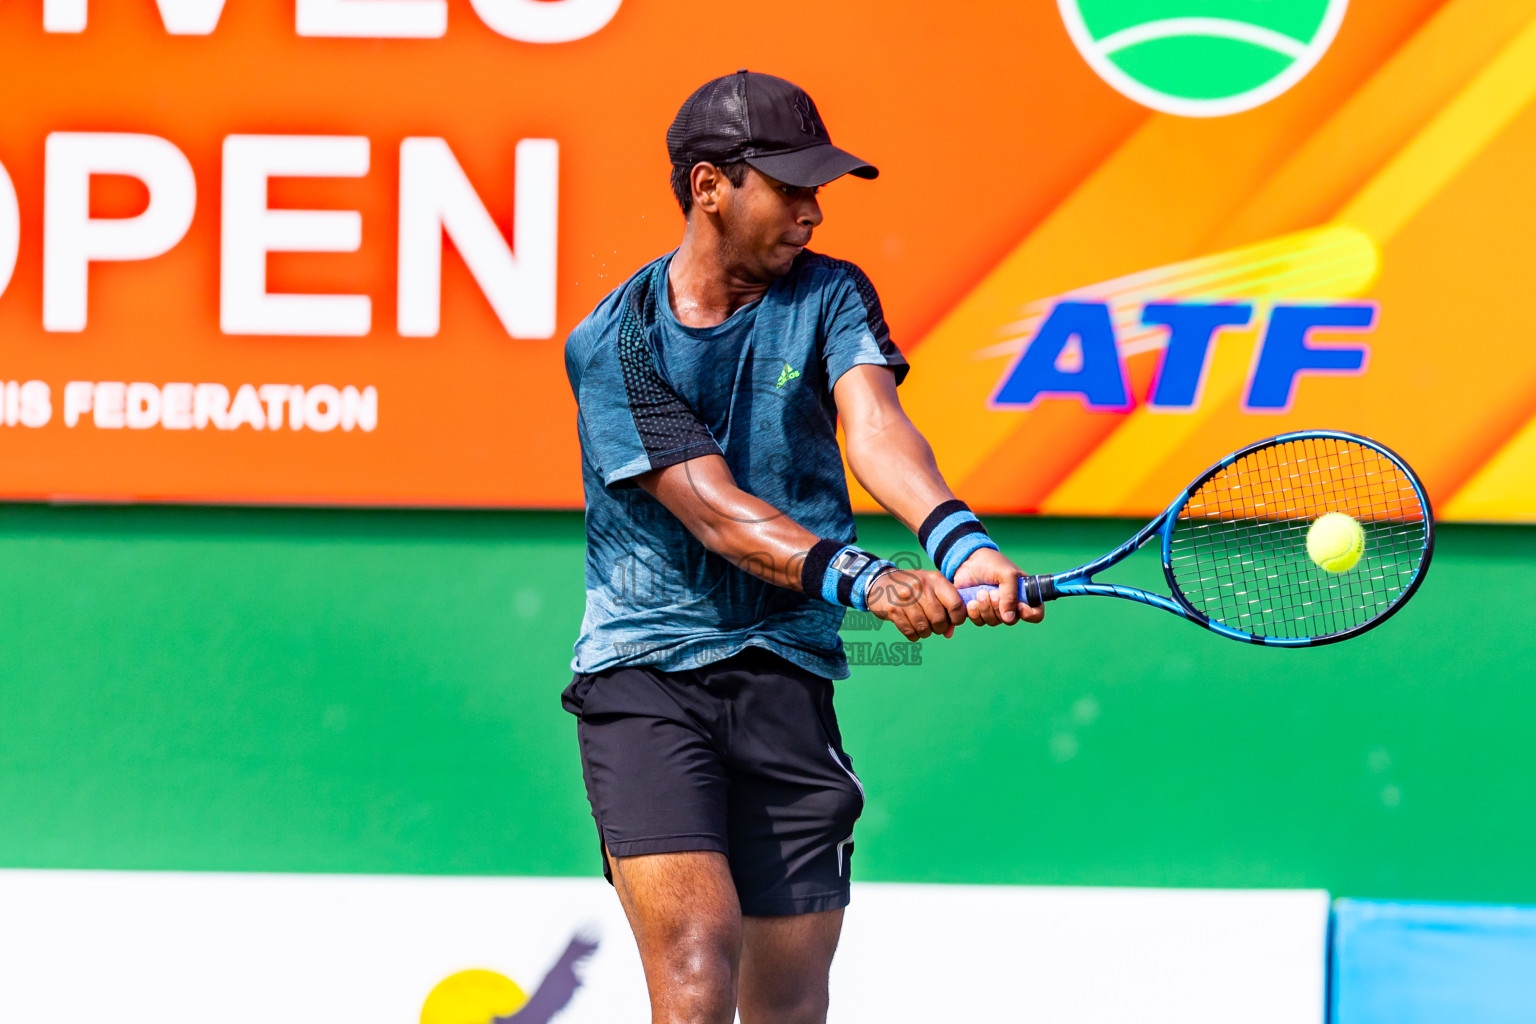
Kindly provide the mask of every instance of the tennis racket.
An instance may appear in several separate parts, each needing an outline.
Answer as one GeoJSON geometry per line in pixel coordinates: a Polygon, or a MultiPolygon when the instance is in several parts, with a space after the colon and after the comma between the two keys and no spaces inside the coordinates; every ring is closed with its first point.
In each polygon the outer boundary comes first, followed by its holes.
{"type": "MultiPolygon", "coordinates": [[[[1431,507],[1420,480],[1397,454],[1368,438],[1337,431],[1304,431],[1280,435],[1245,447],[1211,466],[1157,517],[1124,544],[1093,562],[1063,573],[1023,577],[1020,597],[1033,606],[1061,597],[1089,595],[1128,599],[1161,608],[1231,639],[1278,647],[1318,646],[1354,637],[1382,623],[1405,604],[1421,584],[1433,555],[1434,531],[1431,507]],[[1331,574],[1313,562],[1306,551],[1310,524],[1327,512],[1343,512],[1358,521],[1365,535],[1364,552],[1352,570],[1331,574]],[[1094,582],[1093,577],[1156,538],[1160,543],[1163,570],[1173,597],[1119,585],[1094,582]]],[[[979,586],[959,591],[966,601],[995,587],[979,586]]]]}

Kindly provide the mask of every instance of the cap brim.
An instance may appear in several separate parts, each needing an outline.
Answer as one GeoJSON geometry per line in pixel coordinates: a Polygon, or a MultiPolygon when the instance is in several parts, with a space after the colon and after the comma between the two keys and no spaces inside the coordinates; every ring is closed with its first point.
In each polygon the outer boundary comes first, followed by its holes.
{"type": "Polygon", "coordinates": [[[746,157],[744,162],[780,182],[798,187],[820,187],[848,173],[864,179],[877,178],[879,171],[874,166],[828,143],[786,153],[746,157]]]}

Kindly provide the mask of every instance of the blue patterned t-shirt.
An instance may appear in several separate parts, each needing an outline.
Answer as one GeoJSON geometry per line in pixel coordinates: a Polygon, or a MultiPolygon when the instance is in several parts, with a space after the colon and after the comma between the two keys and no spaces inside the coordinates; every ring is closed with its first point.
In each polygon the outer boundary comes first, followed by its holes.
{"type": "Polygon", "coordinates": [[[856,534],[836,432],[833,385],[844,372],[859,364],[890,366],[900,382],[909,366],[890,339],[875,290],[857,266],[806,251],[764,295],[713,328],[692,328],[679,323],[668,299],[667,271],[671,254],[651,263],[610,295],[572,331],[566,345],[566,371],[577,402],[586,508],[586,610],[571,667],[587,674],[625,665],[653,665],[669,672],[697,668],[754,646],[765,648],[818,675],[839,680],[849,675],[839,635],[843,609],[766,582],[706,550],[672,513],[635,484],[635,476],[706,455],[722,454],[739,487],[776,508],[821,538],[853,543],[856,534]]]}

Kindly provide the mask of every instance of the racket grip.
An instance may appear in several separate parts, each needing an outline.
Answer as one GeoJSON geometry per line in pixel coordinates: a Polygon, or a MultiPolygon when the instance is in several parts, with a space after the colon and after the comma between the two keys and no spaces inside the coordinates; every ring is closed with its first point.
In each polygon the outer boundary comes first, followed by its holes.
{"type": "MultiPolygon", "coordinates": [[[[1045,601],[1053,600],[1057,595],[1053,579],[1049,576],[1025,575],[1020,580],[1020,597],[1025,603],[1033,607],[1041,607],[1045,601]]],[[[979,585],[979,586],[960,588],[959,592],[963,600],[967,603],[983,594],[998,589],[991,585],[979,585]]]]}

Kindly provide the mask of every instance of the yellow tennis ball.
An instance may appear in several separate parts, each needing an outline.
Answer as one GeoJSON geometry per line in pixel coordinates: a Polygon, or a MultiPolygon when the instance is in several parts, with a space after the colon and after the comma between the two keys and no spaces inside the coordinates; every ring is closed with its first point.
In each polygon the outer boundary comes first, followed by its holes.
{"type": "Polygon", "coordinates": [[[1307,534],[1307,550],[1311,559],[1325,571],[1336,574],[1346,572],[1355,567],[1363,554],[1365,539],[1364,530],[1358,521],[1345,513],[1329,512],[1315,520],[1307,534]]]}

